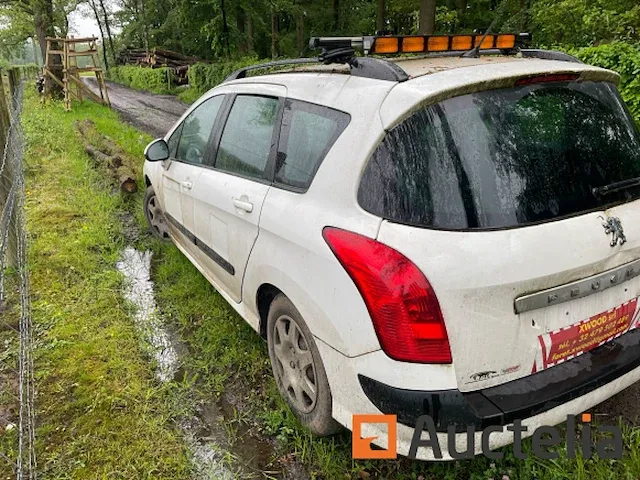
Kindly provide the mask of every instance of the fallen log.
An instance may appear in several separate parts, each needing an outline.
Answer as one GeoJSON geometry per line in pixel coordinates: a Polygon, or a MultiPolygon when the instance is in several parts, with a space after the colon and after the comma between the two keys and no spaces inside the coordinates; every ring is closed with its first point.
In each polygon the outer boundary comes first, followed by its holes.
{"type": "Polygon", "coordinates": [[[76,122],[76,127],[83,137],[85,139],[89,138],[94,135],[99,139],[100,145],[100,150],[104,151],[107,155],[116,156],[121,153],[121,149],[108,137],[98,132],[93,121],[89,119],[86,119],[81,121],[76,122]]]}
{"type": "Polygon", "coordinates": [[[127,193],[132,194],[137,192],[138,188],[137,183],[131,171],[125,166],[121,166],[121,167],[117,169],[117,175],[121,190],[127,193]]]}
{"type": "Polygon", "coordinates": [[[86,153],[93,159],[96,166],[105,167],[110,171],[115,181],[117,181],[120,188],[123,192],[131,194],[137,192],[138,186],[135,177],[129,168],[124,165],[120,156],[116,155],[109,155],[101,151],[96,147],[86,143],[85,148],[86,153]]]}
{"type": "Polygon", "coordinates": [[[85,147],[85,151],[94,161],[97,166],[108,166],[109,162],[112,158],[110,156],[102,152],[92,145],[86,143],[85,147]]]}

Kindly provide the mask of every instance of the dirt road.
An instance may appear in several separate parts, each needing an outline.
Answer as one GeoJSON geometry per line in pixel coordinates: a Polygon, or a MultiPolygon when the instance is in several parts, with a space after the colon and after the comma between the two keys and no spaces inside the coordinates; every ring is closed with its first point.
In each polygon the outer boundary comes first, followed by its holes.
{"type": "MultiPolygon", "coordinates": [[[[112,106],[126,122],[155,137],[162,137],[188,108],[187,104],[170,95],[161,95],[135,90],[113,82],[107,82],[108,92],[112,106]]],[[[97,92],[97,84],[94,78],[87,77],[82,80],[93,90],[97,92]]]]}

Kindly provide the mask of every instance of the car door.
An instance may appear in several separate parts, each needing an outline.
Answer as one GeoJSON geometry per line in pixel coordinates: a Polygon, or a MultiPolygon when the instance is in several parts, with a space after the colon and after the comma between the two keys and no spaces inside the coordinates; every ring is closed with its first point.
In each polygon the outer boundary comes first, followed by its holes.
{"type": "Polygon", "coordinates": [[[193,246],[194,218],[194,211],[192,191],[194,185],[202,172],[207,154],[211,152],[209,145],[214,124],[223,102],[225,95],[218,95],[205,100],[188,115],[168,141],[172,157],[170,161],[166,163],[162,176],[162,187],[165,211],[170,225],[179,231],[188,242],[184,242],[189,249],[193,246]]]}
{"type": "Polygon", "coordinates": [[[244,271],[251,251],[259,233],[259,222],[262,206],[272,181],[283,98],[286,94],[284,87],[266,86],[260,89],[260,94],[254,93],[249,86],[241,87],[230,99],[225,123],[216,140],[216,155],[212,168],[207,168],[199,178],[194,191],[197,241],[200,248],[198,254],[199,263],[204,266],[209,277],[236,302],[241,302],[241,290],[244,271]]]}

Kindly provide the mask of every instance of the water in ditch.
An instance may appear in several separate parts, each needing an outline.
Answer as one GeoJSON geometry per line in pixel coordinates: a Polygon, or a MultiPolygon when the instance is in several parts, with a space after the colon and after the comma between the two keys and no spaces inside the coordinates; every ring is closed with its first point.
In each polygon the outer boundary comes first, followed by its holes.
{"type": "MultiPolygon", "coordinates": [[[[195,414],[189,418],[183,418],[180,423],[180,428],[192,454],[198,479],[277,478],[300,478],[290,472],[275,471],[269,472],[265,471],[274,455],[273,446],[265,439],[259,439],[247,434],[247,429],[233,421],[234,408],[221,400],[214,400],[203,405],[194,406],[195,414]],[[229,442],[228,428],[234,428],[234,437],[242,439],[233,445],[229,442]]],[[[145,346],[156,361],[156,377],[161,382],[168,382],[180,375],[181,355],[186,354],[176,335],[171,334],[159,313],[154,294],[154,285],[151,279],[151,265],[152,253],[139,251],[131,247],[126,247],[116,268],[125,276],[124,297],[135,306],[134,319],[143,339],[145,346]]]]}

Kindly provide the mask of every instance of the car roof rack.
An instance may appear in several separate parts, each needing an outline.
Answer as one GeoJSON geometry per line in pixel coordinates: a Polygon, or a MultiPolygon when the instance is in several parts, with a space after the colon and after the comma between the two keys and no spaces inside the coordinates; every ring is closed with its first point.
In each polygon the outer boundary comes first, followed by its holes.
{"type": "Polygon", "coordinates": [[[531,40],[531,35],[527,33],[515,33],[483,34],[475,33],[454,35],[412,35],[408,36],[388,35],[349,37],[312,37],[308,45],[312,49],[322,48],[322,53],[317,57],[280,60],[248,66],[235,71],[224,80],[224,82],[245,78],[248,72],[278,67],[315,64],[345,64],[349,66],[351,75],[360,77],[397,82],[404,82],[411,77],[396,63],[379,58],[366,57],[370,54],[380,55],[419,54],[422,58],[460,56],[466,54],[475,49],[476,55],[511,55],[520,54],[524,57],[579,63],[584,63],[577,58],[560,51],[524,48],[531,40]],[[356,56],[356,49],[362,50],[366,56],[356,56]]]}
{"type": "MultiPolygon", "coordinates": [[[[354,47],[349,38],[335,37],[331,39],[330,45],[322,46],[323,50],[319,56],[314,58],[304,58],[275,61],[248,66],[235,71],[224,80],[224,82],[245,78],[248,72],[276,67],[315,64],[329,65],[334,64],[345,64],[349,66],[351,75],[360,77],[397,82],[403,82],[409,79],[409,75],[404,70],[394,63],[382,59],[356,56],[354,47]]],[[[311,49],[317,47],[313,37],[310,42],[311,49]]]]}

